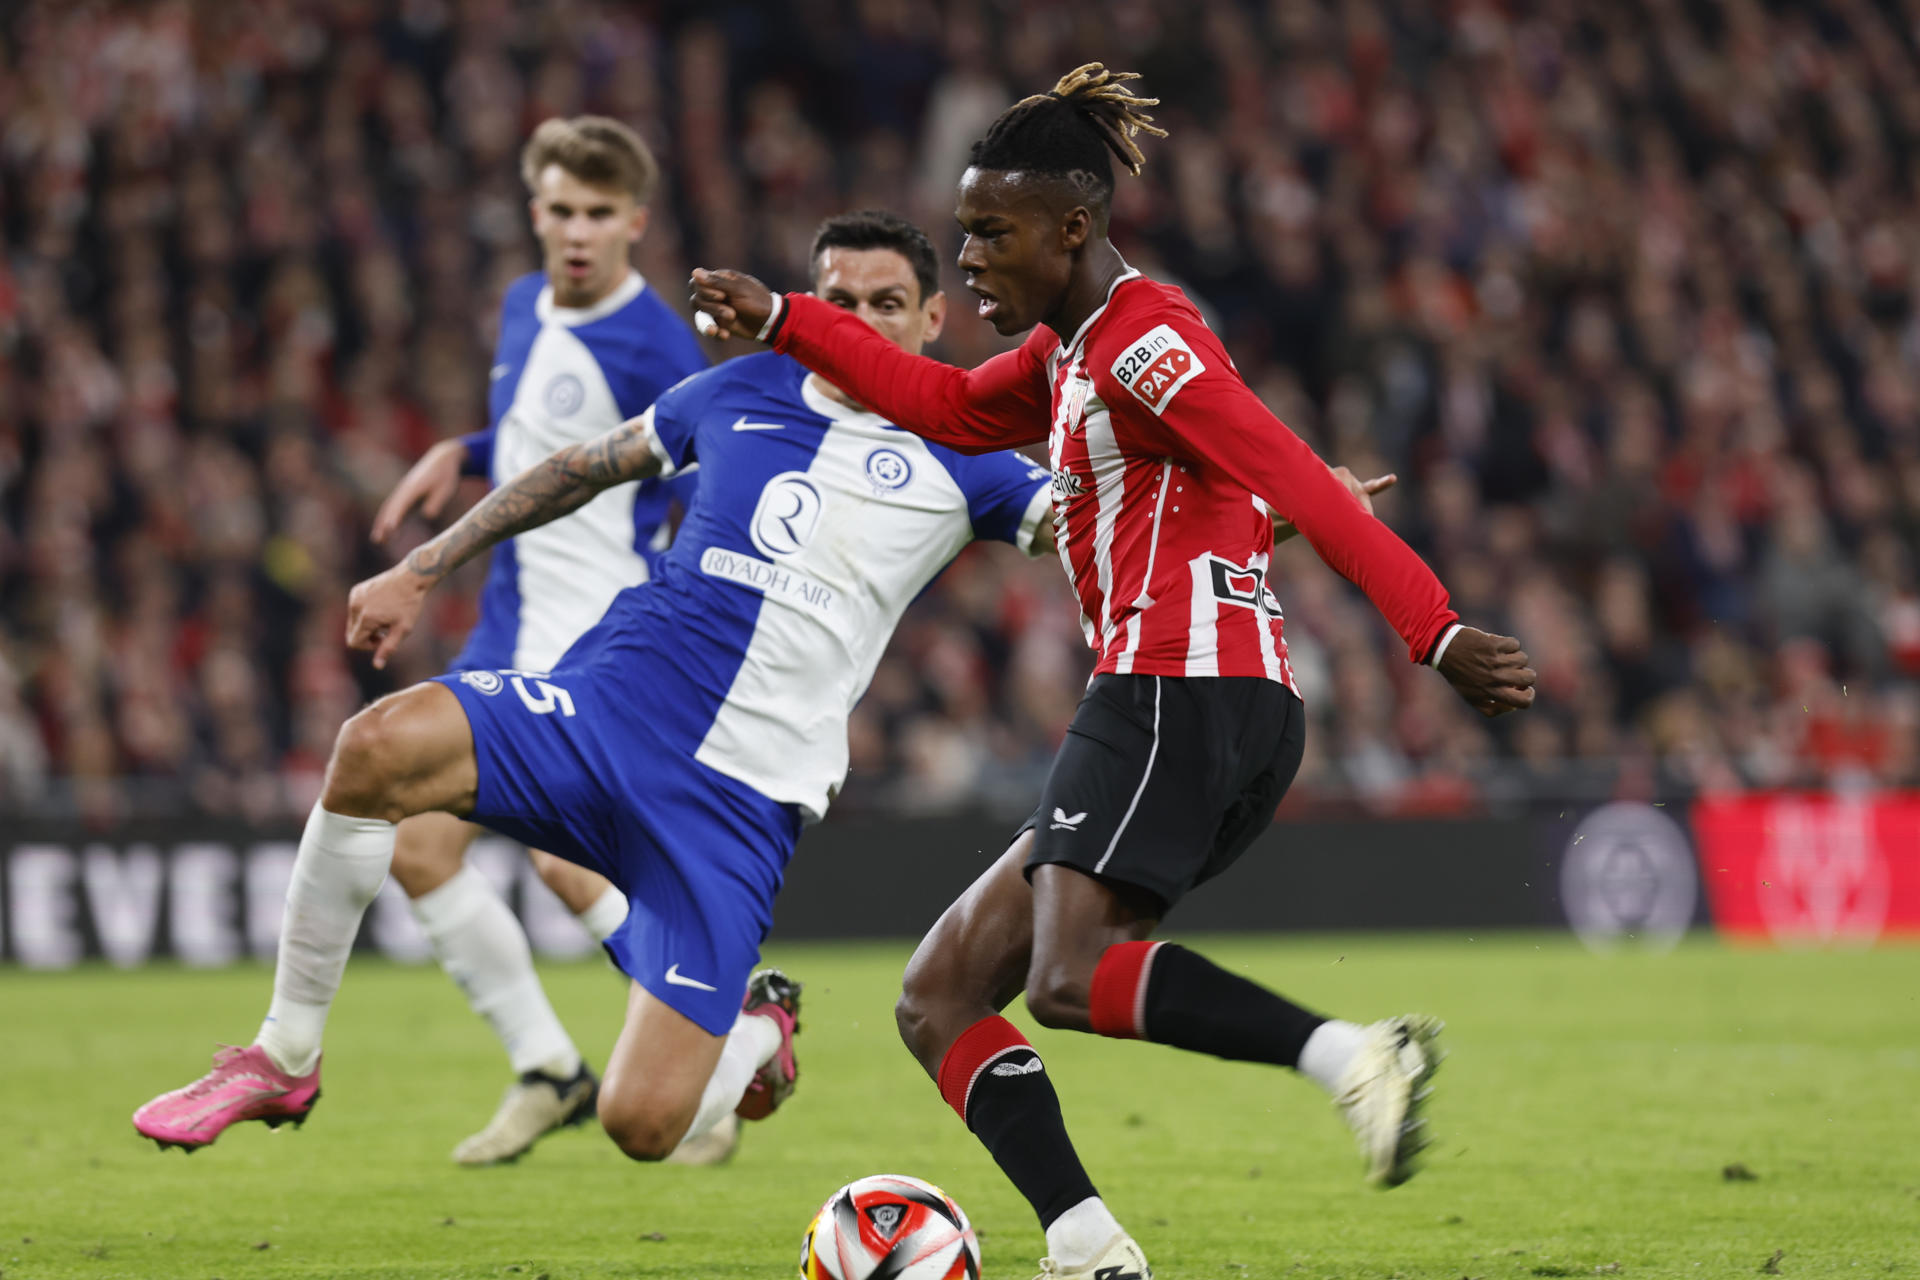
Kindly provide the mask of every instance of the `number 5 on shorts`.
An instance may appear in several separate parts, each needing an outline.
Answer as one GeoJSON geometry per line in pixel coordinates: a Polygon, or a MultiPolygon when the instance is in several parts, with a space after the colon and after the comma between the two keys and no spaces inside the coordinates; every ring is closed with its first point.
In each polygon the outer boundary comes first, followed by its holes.
{"type": "Polygon", "coordinates": [[[552,714],[557,708],[563,716],[571,717],[576,714],[574,704],[568,692],[544,679],[514,675],[510,680],[512,686],[527,709],[536,714],[552,714]],[[539,692],[538,697],[528,686],[529,681],[539,692]]]}

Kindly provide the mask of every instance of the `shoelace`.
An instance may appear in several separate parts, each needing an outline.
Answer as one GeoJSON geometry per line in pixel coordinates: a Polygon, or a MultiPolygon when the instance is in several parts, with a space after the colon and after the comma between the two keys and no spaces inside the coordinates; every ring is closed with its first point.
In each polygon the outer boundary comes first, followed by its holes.
{"type": "Polygon", "coordinates": [[[198,1097],[204,1095],[217,1085],[224,1083],[221,1073],[246,1051],[244,1046],[222,1045],[217,1047],[213,1060],[213,1069],[208,1074],[186,1086],[181,1095],[185,1097],[198,1097]]]}

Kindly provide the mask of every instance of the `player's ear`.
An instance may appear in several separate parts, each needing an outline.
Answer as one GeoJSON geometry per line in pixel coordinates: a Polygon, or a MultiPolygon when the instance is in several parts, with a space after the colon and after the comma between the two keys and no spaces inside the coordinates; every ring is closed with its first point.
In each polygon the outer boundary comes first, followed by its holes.
{"type": "Polygon", "coordinates": [[[648,227],[650,218],[650,208],[645,205],[639,205],[635,210],[631,218],[629,226],[629,244],[636,244],[642,239],[648,227]]]}
{"type": "Polygon", "coordinates": [[[948,310],[947,298],[944,292],[936,292],[925,304],[924,342],[933,342],[938,338],[943,328],[948,310]]]}
{"type": "Polygon", "coordinates": [[[1059,225],[1059,242],[1063,251],[1070,253],[1076,252],[1085,245],[1091,234],[1094,222],[1091,212],[1083,205],[1076,205],[1065,214],[1059,225]]]}

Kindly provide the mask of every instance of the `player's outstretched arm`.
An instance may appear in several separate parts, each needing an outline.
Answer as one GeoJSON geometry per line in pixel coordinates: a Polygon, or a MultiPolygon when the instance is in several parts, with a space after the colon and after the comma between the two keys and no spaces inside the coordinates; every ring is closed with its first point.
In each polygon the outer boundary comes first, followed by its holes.
{"type": "Polygon", "coordinates": [[[765,341],[817,373],[884,418],[909,431],[962,452],[979,453],[1045,440],[1050,422],[1050,393],[1042,364],[1031,342],[968,370],[906,352],[848,312],[805,294],[775,295],[759,280],[740,272],[695,270],[690,281],[690,300],[698,316],[708,317],[726,335],[765,341]]]}
{"type": "Polygon", "coordinates": [[[355,586],[349,595],[348,647],[373,651],[375,668],[383,668],[391,654],[412,630],[427,592],[452,571],[497,543],[575,511],[609,486],[656,475],[662,463],[652,446],[650,420],[645,413],[597,439],[563,448],[492,492],[454,524],[389,570],[355,586]]]}
{"type": "MultiPolygon", "coordinates": [[[[1343,484],[1368,514],[1373,514],[1372,497],[1397,484],[1397,474],[1391,473],[1360,482],[1346,466],[1328,468],[1333,476],[1343,484]]],[[[1298,526],[1275,511],[1271,516],[1274,529],[1274,542],[1277,547],[1299,534],[1298,526]]]]}
{"type": "Polygon", "coordinates": [[[1406,643],[1413,662],[1430,661],[1447,629],[1459,620],[1442,585],[1426,563],[1387,526],[1372,516],[1306,443],[1286,427],[1241,380],[1219,340],[1196,316],[1171,309],[1159,313],[1166,321],[1122,348],[1096,347],[1090,361],[1097,391],[1129,430],[1169,454],[1217,468],[1295,526],[1327,565],[1360,588],[1406,643]],[[1130,385],[1119,378],[1141,348],[1161,350],[1161,358],[1142,372],[1156,381],[1150,390],[1143,381],[1130,385]]]}
{"type": "MultiPolygon", "coordinates": [[[[1436,576],[1394,532],[1372,516],[1370,496],[1395,482],[1390,475],[1360,484],[1343,468],[1329,468],[1234,375],[1197,378],[1179,394],[1177,405],[1163,401],[1159,417],[1174,444],[1221,467],[1307,537],[1324,562],[1363,589],[1409,645],[1413,660],[1432,663],[1466,701],[1489,718],[1533,705],[1536,675],[1517,639],[1460,625],[1436,576]]],[[[1216,356],[1222,370],[1229,368],[1222,350],[1216,356]]]]}

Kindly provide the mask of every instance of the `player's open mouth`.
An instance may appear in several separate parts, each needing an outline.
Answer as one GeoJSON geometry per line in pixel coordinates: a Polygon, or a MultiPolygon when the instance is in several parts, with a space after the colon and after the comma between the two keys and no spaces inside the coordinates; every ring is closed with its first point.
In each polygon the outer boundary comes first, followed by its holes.
{"type": "Polygon", "coordinates": [[[990,320],[1000,307],[1000,301],[988,292],[970,280],[965,287],[978,295],[980,300],[977,308],[980,318],[990,320]]]}
{"type": "Polygon", "coordinates": [[[590,272],[591,264],[589,260],[583,258],[579,259],[569,258],[565,263],[566,272],[570,276],[576,278],[582,278],[590,272]]]}

